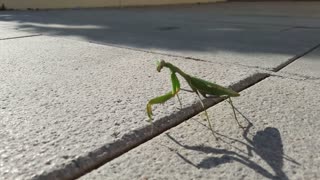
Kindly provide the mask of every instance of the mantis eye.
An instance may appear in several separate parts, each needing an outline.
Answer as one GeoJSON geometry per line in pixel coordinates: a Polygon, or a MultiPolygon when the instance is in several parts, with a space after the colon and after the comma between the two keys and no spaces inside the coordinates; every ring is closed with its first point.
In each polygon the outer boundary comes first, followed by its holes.
{"type": "Polygon", "coordinates": [[[159,61],[157,62],[158,66],[157,67],[157,71],[160,72],[163,67],[165,63],[164,59],[163,61],[162,59],[159,63],[159,61]]]}

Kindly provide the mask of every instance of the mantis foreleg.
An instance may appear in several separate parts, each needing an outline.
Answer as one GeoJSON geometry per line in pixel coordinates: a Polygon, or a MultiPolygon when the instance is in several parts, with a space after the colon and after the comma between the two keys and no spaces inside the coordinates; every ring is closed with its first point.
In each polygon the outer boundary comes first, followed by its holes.
{"type": "Polygon", "coordinates": [[[149,121],[153,120],[152,119],[152,110],[151,106],[154,104],[158,104],[163,103],[170,99],[170,98],[174,97],[174,93],[173,95],[171,91],[166,94],[152,99],[148,102],[146,110],[147,110],[147,114],[149,118],[149,121]]]}
{"type": "MultiPolygon", "coordinates": [[[[149,117],[149,121],[153,120],[152,119],[152,105],[157,104],[163,103],[174,97],[174,96],[179,94],[176,94],[179,92],[180,88],[180,83],[175,73],[176,72],[172,72],[171,74],[172,90],[164,95],[156,97],[156,98],[151,99],[148,103],[146,108],[148,117],[149,117]]],[[[182,108],[182,104],[180,100],[179,95],[178,98],[178,99],[181,106],[182,108]]]]}
{"type": "Polygon", "coordinates": [[[175,73],[173,71],[171,74],[172,89],[172,93],[178,96],[177,97],[177,98],[179,102],[180,106],[181,110],[182,108],[182,104],[179,96],[178,93],[180,89],[180,83],[175,73]]]}

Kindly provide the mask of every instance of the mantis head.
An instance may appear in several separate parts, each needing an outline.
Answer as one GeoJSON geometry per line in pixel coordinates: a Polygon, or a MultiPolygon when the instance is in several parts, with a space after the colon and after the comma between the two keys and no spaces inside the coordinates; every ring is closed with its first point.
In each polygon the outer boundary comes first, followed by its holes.
{"type": "Polygon", "coordinates": [[[166,61],[162,60],[159,62],[158,60],[157,65],[157,70],[159,73],[164,66],[165,64],[165,62],[166,61]]]}

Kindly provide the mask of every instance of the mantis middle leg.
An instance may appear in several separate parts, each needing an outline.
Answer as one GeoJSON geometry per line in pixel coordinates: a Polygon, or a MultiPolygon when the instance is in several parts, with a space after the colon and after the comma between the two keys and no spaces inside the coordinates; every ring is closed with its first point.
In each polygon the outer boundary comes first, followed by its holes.
{"type": "Polygon", "coordinates": [[[199,91],[195,91],[197,95],[204,110],[204,112],[206,116],[210,130],[211,130],[213,135],[216,139],[217,141],[218,139],[219,138],[215,135],[215,131],[214,131],[208,115],[207,110],[206,110],[201,98],[198,92],[199,91]]]}

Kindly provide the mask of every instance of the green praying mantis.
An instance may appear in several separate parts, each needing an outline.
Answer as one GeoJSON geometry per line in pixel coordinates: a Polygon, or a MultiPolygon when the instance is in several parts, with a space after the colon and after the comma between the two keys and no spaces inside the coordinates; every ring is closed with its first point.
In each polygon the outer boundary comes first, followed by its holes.
{"type": "Polygon", "coordinates": [[[196,93],[204,110],[209,127],[215,137],[217,138],[214,133],[208,114],[202,101],[199,94],[200,94],[207,99],[209,94],[212,97],[223,97],[227,99],[232,108],[235,119],[240,128],[244,128],[239,122],[236,115],[235,108],[231,100],[231,97],[235,97],[240,96],[240,94],[228,88],[219,85],[190,75],[184,72],[180,69],[172,64],[162,60],[157,63],[157,71],[160,72],[163,67],[170,69],[171,73],[172,90],[164,95],[156,97],[150,100],[147,104],[146,110],[150,122],[152,119],[152,105],[157,104],[163,103],[176,96],[178,99],[181,106],[181,102],[178,93],[181,89],[179,80],[176,74],[177,73],[186,80],[192,91],[190,91],[196,93]]]}

